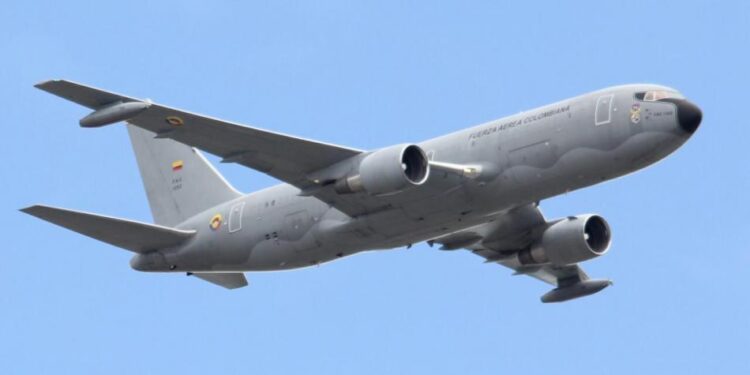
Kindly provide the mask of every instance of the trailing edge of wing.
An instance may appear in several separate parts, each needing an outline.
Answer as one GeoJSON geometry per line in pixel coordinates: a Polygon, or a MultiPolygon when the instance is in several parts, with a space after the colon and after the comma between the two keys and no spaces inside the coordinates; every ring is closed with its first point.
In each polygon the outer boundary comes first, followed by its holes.
{"type": "Polygon", "coordinates": [[[40,205],[34,205],[20,210],[23,212],[76,232],[136,253],[144,253],[154,250],[176,246],[184,242],[195,234],[194,230],[182,230],[151,224],[106,216],[71,210],[40,205]]]}

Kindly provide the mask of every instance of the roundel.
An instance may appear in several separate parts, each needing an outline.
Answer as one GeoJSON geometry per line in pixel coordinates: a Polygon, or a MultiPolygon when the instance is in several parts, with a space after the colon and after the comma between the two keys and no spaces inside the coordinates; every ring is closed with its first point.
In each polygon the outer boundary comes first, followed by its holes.
{"type": "Polygon", "coordinates": [[[174,126],[180,126],[184,124],[184,122],[180,117],[174,116],[169,116],[165,118],[166,122],[174,126]]]}
{"type": "Polygon", "coordinates": [[[220,214],[215,214],[211,219],[209,223],[210,229],[215,230],[219,229],[222,223],[222,215],[220,214]]]}

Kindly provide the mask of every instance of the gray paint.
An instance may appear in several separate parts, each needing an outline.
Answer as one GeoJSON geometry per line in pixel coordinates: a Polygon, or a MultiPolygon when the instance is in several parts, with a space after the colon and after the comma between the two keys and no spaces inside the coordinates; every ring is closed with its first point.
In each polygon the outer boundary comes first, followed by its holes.
{"type": "Polygon", "coordinates": [[[174,226],[203,211],[224,202],[243,196],[226,182],[198,151],[191,147],[169,139],[154,139],[155,134],[132,125],[127,125],[129,135],[155,223],[170,226],[174,226]]]}
{"type": "MultiPolygon", "coordinates": [[[[636,93],[654,90],[676,92],[664,86],[641,84],[612,87],[517,114],[416,144],[441,168],[432,168],[426,182],[392,194],[344,193],[335,191],[333,181],[359,172],[360,162],[371,153],[246,127],[154,104],[127,121],[156,222],[197,233],[180,245],[157,250],[159,255],[137,255],[132,265],[141,271],[220,272],[271,271],[315,265],[367,250],[394,248],[424,241],[442,244],[445,249],[464,247],[487,259],[560,287],[545,300],[565,300],[601,291],[603,282],[590,283],[586,274],[576,265],[540,265],[531,267],[518,263],[512,255],[531,246],[557,220],[546,221],[534,202],[631,173],[663,158],[681,146],[691,135],[678,120],[678,107],[700,118],[700,111],[686,100],[644,101],[635,97],[636,93]],[[198,147],[223,157],[228,162],[236,162],[272,175],[287,183],[242,196],[236,194],[199,154],[193,155],[188,173],[200,173],[188,183],[184,196],[169,203],[170,195],[155,198],[154,187],[164,183],[164,175],[172,175],[149,164],[167,165],[181,151],[180,158],[188,159],[183,150],[191,148],[170,140],[153,140],[154,135],[198,147]],[[473,166],[479,176],[451,172],[451,166],[473,166]],[[225,219],[216,231],[208,225],[217,213],[225,219]],[[184,124],[176,129],[163,119],[177,115],[184,124]]],[[[84,105],[99,101],[135,101],[139,100],[65,81],[48,81],[37,87],[84,105]]],[[[236,278],[230,277],[232,287],[239,285],[236,278]]]]}

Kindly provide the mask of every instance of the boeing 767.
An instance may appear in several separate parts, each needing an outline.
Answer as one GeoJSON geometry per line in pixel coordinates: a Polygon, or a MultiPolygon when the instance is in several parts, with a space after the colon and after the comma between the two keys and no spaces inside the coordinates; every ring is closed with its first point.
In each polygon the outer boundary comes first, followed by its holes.
{"type": "Polygon", "coordinates": [[[610,285],[609,279],[591,280],[578,264],[609,252],[612,231],[604,218],[593,213],[548,220],[539,212],[538,201],[631,173],[664,158],[685,143],[701,124],[702,111],[673,88],[650,84],[617,85],[418,143],[407,143],[366,151],[282,134],[213,118],[64,80],[52,80],[35,87],[94,110],[79,121],[86,129],[125,121],[154,220],[153,224],[40,205],[25,208],[21,211],[134,253],[130,263],[135,270],[155,272],[182,272],[230,289],[248,285],[243,272],[293,269],[315,265],[365,251],[400,247],[422,242],[448,250],[466,249],[485,259],[555,286],[541,298],[543,302],[558,302],[593,294],[610,285]],[[280,179],[284,183],[246,195],[236,190],[212,167],[197,149],[222,157],[222,163],[236,163],[280,179]]]}

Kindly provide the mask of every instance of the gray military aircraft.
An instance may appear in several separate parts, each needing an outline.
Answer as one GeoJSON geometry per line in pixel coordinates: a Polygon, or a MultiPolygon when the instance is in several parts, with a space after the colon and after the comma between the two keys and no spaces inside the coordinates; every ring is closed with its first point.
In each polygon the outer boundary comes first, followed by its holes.
{"type": "Polygon", "coordinates": [[[402,247],[425,241],[430,245],[439,244],[442,250],[467,249],[491,262],[554,285],[554,289],[542,296],[542,302],[559,302],[596,293],[612,283],[608,280],[592,280],[577,264],[604,254],[610,249],[611,230],[604,218],[593,213],[546,221],[538,207],[538,201],[627,174],[659,161],[682,145],[698,129],[703,112],[674,89],[649,83],[610,87],[419,143],[395,145],[371,151],[328,144],[228,122],[64,80],[50,80],[35,87],[94,110],[79,121],[82,127],[100,127],[125,120],[155,223],[153,224],[40,205],[23,208],[25,213],[135,253],[130,263],[138,271],[183,272],[230,289],[247,285],[244,271],[284,270],[315,265],[368,250],[402,247]],[[219,156],[223,163],[237,163],[282,180],[283,184],[245,195],[236,190],[210,165],[197,148],[219,156]]]}

